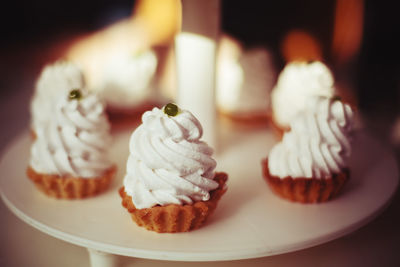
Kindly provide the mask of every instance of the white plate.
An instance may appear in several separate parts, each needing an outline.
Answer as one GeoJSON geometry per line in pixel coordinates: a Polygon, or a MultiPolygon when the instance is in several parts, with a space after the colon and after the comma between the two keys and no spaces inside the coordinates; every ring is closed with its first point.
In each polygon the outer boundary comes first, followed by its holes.
{"type": "Polygon", "coordinates": [[[355,141],[351,167],[351,179],[340,196],[334,200],[323,204],[314,204],[308,205],[292,203],[278,198],[270,191],[261,174],[261,159],[266,156],[276,139],[268,129],[239,130],[231,128],[221,134],[217,169],[229,173],[229,188],[212,217],[202,228],[188,233],[170,234],[158,234],[136,226],[120,203],[120,198],[117,192],[122,183],[128,151],[129,132],[123,132],[115,135],[115,143],[112,148],[112,154],[119,167],[117,178],[107,192],[94,198],[70,201],[49,198],[37,190],[25,175],[31,141],[28,133],[24,133],[15,139],[4,153],[0,165],[0,185],[2,198],[8,207],[22,220],[45,233],[74,244],[110,253],[135,257],[169,260],[204,261],[243,259],[279,254],[314,246],[337,238],[357,229],[371,220],[388,204],[396,189],[398,182],[398,170],[392,153],[367,134],[359,132],[355,141]]]}

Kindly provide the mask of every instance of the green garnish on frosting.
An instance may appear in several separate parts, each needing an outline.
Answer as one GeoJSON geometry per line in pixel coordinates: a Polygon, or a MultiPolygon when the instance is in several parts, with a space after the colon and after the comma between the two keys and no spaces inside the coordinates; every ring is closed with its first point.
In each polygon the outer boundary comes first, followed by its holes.
{"type": "Polygon", "coordinates": [[[78,100],[82,98],[82,94],[80,90],[78,89],[74,89],[70,91],[69,95],[69,99],[72,100],[78,100]]]}
{"type": "Polygon", "coordinates": [[[340,96],[336,95],[332,97],[332,101],[341,101],[342,99],[340,96]]]}
{"type": "Polygon", "coordinates": [[[168,115],[169,116],[175,116],[177,115],[179,110],[178,106],[172,103],[167,103],[169,104],[165,105],[164,109],[164,113],[168,115]]]}

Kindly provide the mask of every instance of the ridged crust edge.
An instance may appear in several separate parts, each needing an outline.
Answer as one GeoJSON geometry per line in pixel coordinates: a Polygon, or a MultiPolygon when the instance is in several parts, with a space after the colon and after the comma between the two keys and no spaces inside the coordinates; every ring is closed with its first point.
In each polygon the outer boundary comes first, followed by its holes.
{"type": "Polygon", "coordinates": [[[69,177],[60,177],[59,175],[55,175],[38,173],[30,166],[27,167],[26,173],[28,177],[40,191],[51,197],[63,199],[79,199],[94,196],[106,190],[114,177],[117,169],[115,165],[106,170],[103,176],[91,178],[69,177]]]}
{"type": "Polygon", "coordinates": [[[163,206],[155,206],[151,208],[137,209],[134,205],[130,196],[126,194],[124,187],[120,188],[119,193],[122,199],[122,206],[126,208],[131,215],[132,219],[137,225],[145,228],[148,230],[160,233],[166,233],[187,232],[198,228],[203,225],[206,220],[213,212],[216,209],[218,201],[227,190],[225,185],[228,178],[227,174],[223,173],[216,173],[214,179],[219,184],[218,188],[210,192],[210,199],[207,201],[199,201],[192,204],[179,205],[177,204],[171,204],[163,206]]]}
{"type": "Polygon", "coordinates": [[[263,174],[264,178],[274,193],[281,197],[295,202],[308,203],[316,203],[325,202],[332,199],[340,193],[343,187],[349,179],[350,175],[349,169],[344,169],[339,173],[334,173],[330,176],[322,179],[308,178],[293,178],[289,176],[282,178],[274,176],[269,173],[268,163],[268,159],[262,160],[263,174]]]}

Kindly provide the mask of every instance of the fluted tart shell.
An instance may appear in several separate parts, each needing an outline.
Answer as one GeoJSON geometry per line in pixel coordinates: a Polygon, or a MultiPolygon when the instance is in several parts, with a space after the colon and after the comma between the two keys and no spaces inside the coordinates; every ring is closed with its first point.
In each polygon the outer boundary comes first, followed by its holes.
{"type": "Polygon", "coordinates": [[[219,185],[216,189],[210,192],[210,199],[207,201],[198,201],[191,204],[185,204],[181,205],[177,204],[171,204],[163,206],[158,205],[150,208],[137,209],[133,203],[131,196],[127,195],[123,186],[119,191],[122,200],[122,206],[125,207],[130,214],[133,220],[137,225],[145,228],[148,230],[160,233],[166,233],[187,232],[201,227],[216,208],[218,202],[227,189],[226,184],[228,177],[226,173],[216,173],[214,179],[219,185]]]}
{"type": "Polygon", "coordinates": [[[113,166],[107,169],[102,176],[93,178],[71,177],[72,176],[62,177],[58,175],[38,173],[30,166],[27,168],[26,172],[28,177],[40,191],[51,197],[63,199],[80,199],[94,196],[106,190],[115,176],[117,168],[114,164],[113,166]]]}
{"type": "Polygon", "coordinates": [[[315,178],[299,177],[294,178],[289,176],[283,178],[271,175],[268,166],[268,158],[262,161],[263,175],[264,178],[273,192],[277,195],[283,198],[294,202],[307,203],[316,203],[325,202],[337,196],[342,190],[342,189],[349,179],[350,175],[349,169],[347,167],[338,173],[333,173],[329,176],[319,179],[315,178]]]}

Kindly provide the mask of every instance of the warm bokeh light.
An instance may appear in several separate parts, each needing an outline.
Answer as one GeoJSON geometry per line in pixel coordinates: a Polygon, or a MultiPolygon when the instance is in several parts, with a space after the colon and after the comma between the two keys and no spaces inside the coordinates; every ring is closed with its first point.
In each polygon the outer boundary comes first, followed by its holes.
{"type": "Polygon", "coordinates": [[[157,45],[169,43],[172,41],[176,33],[180,30],[181,20],[181,0],[139,0],[135,6],[134,17],[137,22],[144,28],[148,35],[151,43],[157,45]]]}
{"type": "Polygon", "coordinates": [[[337,0],[336,5],[334,29],[332,49],[333,57],[338,64],[345,64],[355,56],[359,49],[361,42],[363,29],[364,11],[364,4],[363,0],[354,0],[350,1],[346,0],[337,0]]]}
{"type": "Polygon", "coordinates": [[[289,32],[285,37],[282,43],[281,48],[283,56],[287,62],[294,61],[322,60],[322,53],[319,41],[310,34],[303,30],[296,29],[289,32]]]}

